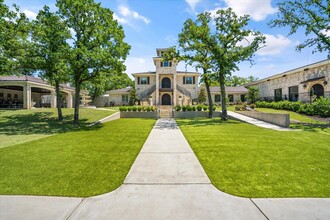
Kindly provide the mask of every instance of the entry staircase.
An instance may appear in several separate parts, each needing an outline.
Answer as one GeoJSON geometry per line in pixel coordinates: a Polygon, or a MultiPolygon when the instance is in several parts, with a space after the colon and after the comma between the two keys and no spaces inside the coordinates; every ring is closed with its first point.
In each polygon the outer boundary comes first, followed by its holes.
{"type": "Polygon", "coordinates": [[[171,105],[160,105],[159,108],[159,117],[162,118],[173,118],[173,106],[171,105]]]}

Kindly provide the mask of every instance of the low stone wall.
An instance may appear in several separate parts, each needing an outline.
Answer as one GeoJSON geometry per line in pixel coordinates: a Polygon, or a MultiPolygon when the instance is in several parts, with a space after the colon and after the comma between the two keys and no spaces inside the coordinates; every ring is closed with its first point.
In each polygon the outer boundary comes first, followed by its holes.
{"type": "Polygon", "coordinates": [[[257,119],[267,122],[284,127],[289,127],[290,123],[290,115],[288,114],[267,113],[252,111],[240,111],[236,113],[238,113],[247,116],[257,119]]]}
{"type": "MultiPolygon", "coordinates": [[[[209,112],[207,111],[175,111],[174,114],[174,118],[190,118],[201,117],[208,118],[209,112]]],[[[213,117],[220,117],[220,112],[216,111],[217,112],[213,112],[213,117]]]]}
{"type": "Polygon", "coordinates": [[[158,112],[137,112],[139,111],[134,112],[130,111],[132,112],[120,112],[120,118],[157,118],[159,117],[158,112]]]}

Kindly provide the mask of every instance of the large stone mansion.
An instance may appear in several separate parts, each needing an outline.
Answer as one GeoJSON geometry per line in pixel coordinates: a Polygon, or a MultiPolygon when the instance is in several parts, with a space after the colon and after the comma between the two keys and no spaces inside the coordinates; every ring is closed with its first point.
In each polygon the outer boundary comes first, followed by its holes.
{"type": "MultiPolygon", "coordinates": [[[[157,71],[141,72],[131,74],[134,78],[136,93],[140,100],[140,105],[150,105],[163,106],[168,105],[172,106],[193,104],[193,101],[197,100],[200,89],[198,85],[200,73],[196,72],[178,71],[177,69],[178,61],[167,61],[162,59],[162,53],[168,49],[165,48],[163,49],[156,49],[157,56],[152,58],[157,71]]],[[[96,106],[123,105],[127,105],[129,102],[129,94],[132,88],[125,88],[123,89],[109,91],[105,94],[97,99],[95,103],[96,106]]],[[[227,87],[227,95],[230,102],[245,101],[245,96],[247,93],[247,89],[242,86],[238,87],[227,87]]],[[[216,103],[220,103],[220,87],[211,87],[212,100],[216,103]]]]}

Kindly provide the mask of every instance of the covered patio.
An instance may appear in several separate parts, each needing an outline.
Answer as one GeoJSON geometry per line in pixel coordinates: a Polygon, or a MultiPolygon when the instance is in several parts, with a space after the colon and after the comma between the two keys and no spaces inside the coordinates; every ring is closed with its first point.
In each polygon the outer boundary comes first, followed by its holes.
{"type": "MultiPolygon", "coordinates": [[[[35,108],[53,108],[57,107],[55,89],[47,82],[39,78],[31,76],[5,76],[0,78],[0,108],[9,108],[13,109],[20,108],[28,109],[35,108]]],[[[72,108],[73,102],[74,89],[66,85],[62,85],[61,88],[62,101],[61,105],[65,108],[72,108]]]]}

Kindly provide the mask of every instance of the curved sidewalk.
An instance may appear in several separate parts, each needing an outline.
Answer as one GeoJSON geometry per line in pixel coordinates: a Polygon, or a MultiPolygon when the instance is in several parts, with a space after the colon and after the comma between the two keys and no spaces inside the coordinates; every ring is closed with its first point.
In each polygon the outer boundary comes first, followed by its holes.
{"type": "Polygon", "coordinates": [[[330,199],[255,199],[241,198],[229,195],[218,190],[211,184],[203,169],[177,125],[173,119],[159,119],[152,130],[141,151],[134,163],[122,186],[117,190],[103,195],[87,198],[64,198],[17,196],[0,196],[0,219],[288,219],[330,219],[330,199]]]}

